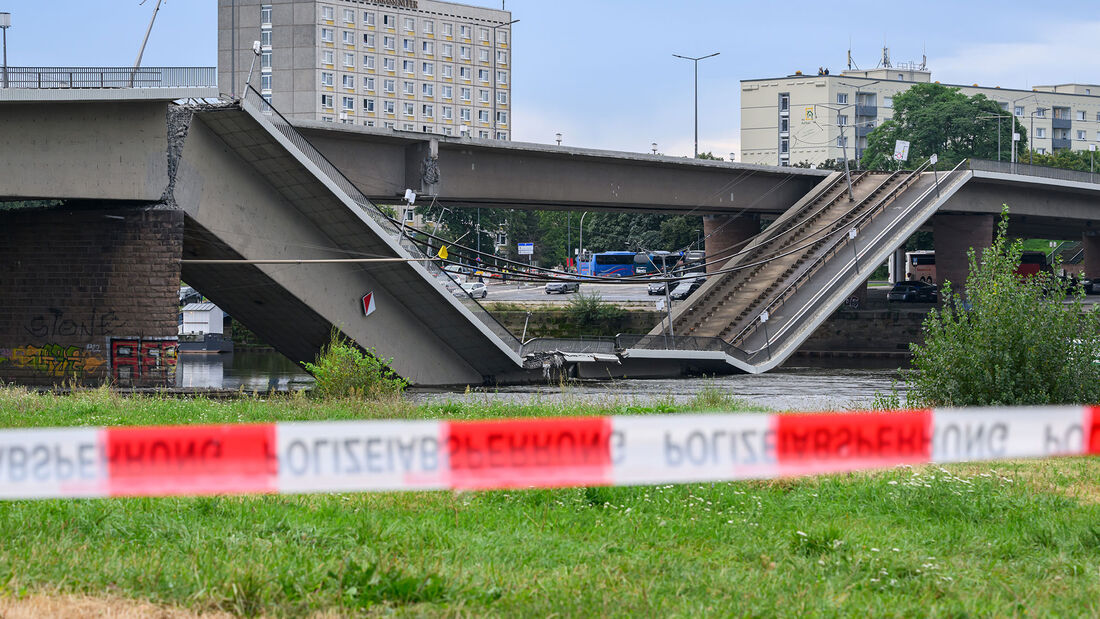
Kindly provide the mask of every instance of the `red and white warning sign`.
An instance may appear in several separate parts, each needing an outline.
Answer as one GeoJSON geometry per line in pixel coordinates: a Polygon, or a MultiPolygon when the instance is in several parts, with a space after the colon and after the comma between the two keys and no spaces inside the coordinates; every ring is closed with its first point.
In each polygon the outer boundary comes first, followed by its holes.
{"type": "Polygon", "coordinates": [[[376,310],[375,300],[372,292],[369,292],[362,297],[361,302],[362,308],[365,316],[368,316],[376,310]]]}
{"type": "Polygon", "coordinates": [[[195,426],[0,430],[0,499],[265,493],[285,493],[626,485],[755,479],[849,471],[913,464],[1093,454],[1100,455],[1100,407],[1047,407],[1039,408],[931,410],[831,414],[749,415],[745,414],[665,415],[465,421],[355,421],[195,426]]]}

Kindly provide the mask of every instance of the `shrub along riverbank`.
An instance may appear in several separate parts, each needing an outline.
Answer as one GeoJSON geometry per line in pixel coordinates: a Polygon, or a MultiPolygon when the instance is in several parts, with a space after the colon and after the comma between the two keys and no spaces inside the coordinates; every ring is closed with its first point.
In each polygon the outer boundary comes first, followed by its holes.
{"type": "MultiPolygon", "coordinates": [[[[893,469],[884,472],[781,481],[494,492],[428,492],[291,496],[0,502],[0,610],[72,593],[110,599],[133,598],[198,612],[218,610],[241,615],[357,614],[362,613],[540,615],[930,615],[1095,615],[1100,613],[1100,462],[1084,459],[893,469]]],[[[609,402],[604,405],[467,403],[416,405],[395,397],[386,401],[318,400],[295,396],[214,401],[120,396],[104,389],[59,396],[0,388],[0,427],[241,422],[326,419],[463,418],[673,412],[672,403],[609,402]]],[[[742,406],[727,395],[710,390],[682,409],[735,410],[742,406]]]]}

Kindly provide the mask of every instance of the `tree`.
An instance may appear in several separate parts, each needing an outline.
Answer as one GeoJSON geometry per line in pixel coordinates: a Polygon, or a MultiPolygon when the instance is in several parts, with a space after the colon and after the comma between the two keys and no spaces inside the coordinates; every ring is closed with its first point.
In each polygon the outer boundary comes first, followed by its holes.
{"type": "Polygon", "coordinates": [[[860,161],[865,169],[896,169],[898,165],[892,159],[896,140],[910,141],[909,159],[910,165],[923,161],[933,154],[938,155],[941,166],[952,167],[965,158],[998,159],[998,126],[1000,130],[1002,160],[1010,152],[1012,131],[1020,132],[1019,150],[1026,149],[1026,132],[1016,117],[1001,119],[1000,125],[995,117],[1007,115],[1000,105],[981,94],[968,97],[957,89],[933,83],[918,83],[893,98],[894,117],[874,129],[868,136],[868,145],[860,161]]]}
{"type": "Polygon", "coordinates": [[[706,151],[708,152],[699,153],[696,158],[698,159],[709,160],[724,161],[724,158],[715,155],[710,151],[706,151]]]}
{"type": "Polygon", "coordinates": [[[1033,151],[1023,155],[1018,155],[1018,162],[1029,162],[1035,165],[1051,167],[1088,172],[1092,171],[1094,163],[1100,158],[1092,159],[1097,154],[1087,151],[1074,151],[1066,149],[1060,149],[1050,153],[1040,153],[1033,151]]]}
{"type": "MultiPolygon", "coordinates": [[[[816,167],[816,169],[821,169],[839,171],[845,170],[843,159],[829,158],[818,164],[814,164],[807,159],[792,165],[791,167],[802,168],[807,168],[816,167]]],[[[849,167],[852,171],[858,169],[858,162],[852,158],[849,162],[849,167]]]]}

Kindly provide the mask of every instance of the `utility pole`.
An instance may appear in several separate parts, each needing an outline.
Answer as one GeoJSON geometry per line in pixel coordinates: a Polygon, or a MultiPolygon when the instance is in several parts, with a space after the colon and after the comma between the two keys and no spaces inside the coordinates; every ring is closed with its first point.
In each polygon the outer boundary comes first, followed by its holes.
{"type": "Polygon", "coordinates": [[[156,18],[161,6],[163,0],[157,0],[157,4],[155,8],[140,49],[131,75],[130,84],[131,89],[134,85],[134,82],[137,71],[139,69],[145,48],[156,18]]]}
{"type": "Polygon", "coordinates": [[[698,57],[689,57],[676,54],[673,54],[674,57],[693,61],[694,65],[694,114],[695,118],[694,123],[694,158],[698,158],[699,151],[698,142],[698,61],[719,55],[720,51],[706,56],[698,57]]]}
{"type": "Polygon", "coordinates": [[[6,50],[6,31],[11,25],[11,14],[7,12],[0,12],[0,28],[3,32],[3,88],[9,88],[9,81],[7,61],[6,50]]]}

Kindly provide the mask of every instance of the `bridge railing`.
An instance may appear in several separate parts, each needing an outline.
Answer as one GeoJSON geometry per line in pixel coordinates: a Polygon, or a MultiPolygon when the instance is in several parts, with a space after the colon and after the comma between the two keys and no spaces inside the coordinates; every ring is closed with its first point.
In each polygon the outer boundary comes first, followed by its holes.
{"type": "Polygon", "coordinates": [[[981,171],[1024,175],[1061,180],[1089,183],[1100,184],[1100,173],[1094,173],[1086,171],[1073,170],[1028,164],[1018,162],[1014,163],[986,160],[970,159],[970,169],[974,171],[981,171]]]}
{"type": "Polygon", "coordinates": [[[678,336],[663,334],[618,334],[615,339],[616,348],[620,350],[634,349],[651,350],[699,351],[722,352],[734,358],[745,361],[749,358],[746,352],[717,337],[689,336],[678,336]]]}
{"type": "MultiPolygon", "coordinates": [[[[249,85],[241,101],[242,106],[265,116],[274,127],[359,207],[361,211],[370,217],[413,258],[432,258],[406,235],[401,227],[394,224],[390,217],[371,201],[302,135],[262,95],[249,85]]],[[[482,306],[468,294],[457,294],[453,297],[461,303],[485,326],[513,350],[519,353],[523,348],[519,339],[500,323],[482,306]]],[[[436,262],[427,260],[420,263],[433,277],[451,286],[456,292],[462,288],[455,275],[442,269],[436,262]]]]}
{"type": "Polygon", "coordinates": [[[82,67],[7,67],[8,88],[19,89],[95,89],[147,88],[213,88],[217,86],[217,73],[215,67],[82,67]]]}
{"type": "Polygon", "coordinates": [[[538,338],[530,340],[523,344],[522,354],[561,352],[568,353],[595,353],[614,354],[616,350],[616,338],[610,337],[589,337],[576,339],[564,338],[538,338]]]}

